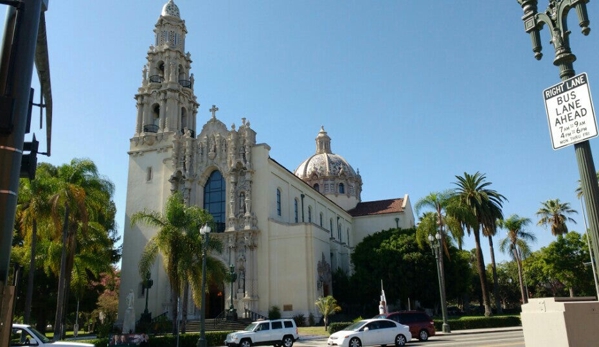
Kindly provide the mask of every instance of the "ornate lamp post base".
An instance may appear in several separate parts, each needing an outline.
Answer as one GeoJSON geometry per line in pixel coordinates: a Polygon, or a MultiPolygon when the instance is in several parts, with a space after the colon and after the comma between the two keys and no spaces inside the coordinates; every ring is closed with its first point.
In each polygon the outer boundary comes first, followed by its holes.
{"type": "Polygon", "coordinates": [[[229,321],[237,321],[238,317],[237,311],[235,308],[231,308],[227,311],[226,320],[229,321]]]}

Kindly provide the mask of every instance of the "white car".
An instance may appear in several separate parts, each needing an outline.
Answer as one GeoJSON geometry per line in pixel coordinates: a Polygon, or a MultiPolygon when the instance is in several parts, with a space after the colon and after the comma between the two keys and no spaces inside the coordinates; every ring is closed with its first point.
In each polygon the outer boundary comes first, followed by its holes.
{"type": "Polygon", "coordinates": [[[362,320],[352,324],[344,329],[333,334],[328,339],[327,344],[330,346],[352,347],[371,346],[377,345],[382,346],[387,345],[404,346],[406,342],[411,340],[412,336],[408,327],[387,319],[369,319],[362,320]]]}
{"type": "Polygon", "coordinates": [[[55,347],[94,347],[93,344],[73,342],[69,341],[59,341],[53,342],[44,335],[29,325],[21,324],[13,324],[10,340],[10,346],[20,346],[55,347]]]}
{"type": "Polygon", "coordinates": [[[247,347],[263,345],[267,346],[284,347],[292,347],[295,341],[299,339],[298,331],[293,319],[279,319],[277,320],[266,320],[254,322],[247,326],[244,330],[235,332],[228,334],[224,342],[227,347],[247,347]]]}

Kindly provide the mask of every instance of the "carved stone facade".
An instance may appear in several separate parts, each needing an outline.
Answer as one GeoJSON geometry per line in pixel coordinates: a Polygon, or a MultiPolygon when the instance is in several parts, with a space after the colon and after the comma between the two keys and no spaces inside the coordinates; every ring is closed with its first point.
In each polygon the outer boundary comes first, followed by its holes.
{"type": "MultiPolygon", "coordinates": [[[[143,225],[132,225],[130,219],[134,213],[145,210],[162,212],[169,197],[175,192],[181,192],[186,205],[202,207],[211,213],[218,226],[209,236],[219,239],[224,246],[224,252],[212,254],[226,266],[233,265],[238,275],[232,291],[227,283],[211,283],[207,297],[206,314],[209,318],[220,314],[232,299],[241,316],[251,311],[266,316],[271,306],[281,307],[283,317],[319,315],[313,303],[322,295],[333,295],[332,272],[339,268],[351,274],[350,255],[355,245],[364,237],[376,231],[393,227],[410,227],[415,224],[408,197],[371,203],[361,202],[362,179],[343,158],[330,152],[330,138],[322,128],[317,138],[317,154],[299,166],[295,174],[270,158],[270,146],[256,143],[256,133],[244,117],[238,127],[233,124],[229,128],[217,118],[218,108],[213,105],[200,120],[202,125],[196,124],[199,104],[194,93],[194,78],[191,72],[191,54],[184,52],[187,31],[177,6],[170,0],[164,6],[155,28],[155,41],[147,53],[147,62],[143,68],[141,86],[135,95],[137,110],[135,126],[128,151],[129,161],[121,275],[120,318],[126,308],[124,295],[132,289],[137,295],[135,312],[144,312],[145,295],[148,295],[149,311],[156,315],[170,311],[172,306],[169,283],[160,258],[150,272],[155,285],[147,293],[141,290],[142,279],[137,270],[140,256],[148,240],[156,234],[156,229],[143,225]],[[215,193],[211,190],[215,181],[218,188],[215,193]]],[[[187,309],[190,319],[199,317],[199,310],[191,302],[187,309]]]]}

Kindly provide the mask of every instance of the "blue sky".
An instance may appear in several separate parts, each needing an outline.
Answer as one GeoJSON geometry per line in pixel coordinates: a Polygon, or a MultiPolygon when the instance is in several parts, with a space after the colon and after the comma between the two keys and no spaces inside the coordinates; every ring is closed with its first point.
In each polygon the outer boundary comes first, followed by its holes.
{"type": "MultiPolygon", "coordinates": [[[[227,125],[238,124],[246,117],[257,132],[257,141],[270,144],[272,157],[292,171],[315,151],[315,138],[322,125],[332,138],[332,151],[343,156],[363,175],[363,202],[409,195],[413,204],[431,192],[453,188],[456,175],[481,171],[508,200],[504,206],[505,217],[515,213],[534,220],[529,230],[537,234],[536,250],[554,240],[549,230],[535,226],[541,201],[558,198],[582,212],[574,191],[579,177],[573,145],[557,151],[552,150],[542,92],[559,81],[558,70],[552,63],[554,55],[546,26],[541,33],[544,57],[540,62],[534,59],[529,36],[524,32],[521,8],[516,1],[365,1],[277,1],[175,0],[187,25],[186,51],[191,52],[196,94],[200,103],[198,125],[208,120],[211,104],[220,108],[217,117],[227,125]]],[[[147,49],[154,41],[153,28],[166,0],[96,1],[51,0],[46,14],[54,106],[52,157],[39,159],[60,166],[74,158],[90,158],[116,186],[117,222],[123,228],[129,141],[134,133],[136,109],[133,97],[141,83],[147,49]]],[[[574,11],[569,15],[572,51],[577,55],[576,72],[588,72],[591,90],[599,91],[599,1],[588,3],[591,32],[586,38],[580,32],[574,11]]],[[[581,212],[570,229],[584,231],[581,212]]],[[[596,158],[599,154],[598,139],[590,140],[596,158]]],[[[32,126],[37,137],[44,139],[44,131],[32,126]]],[[[544,11],[548,2],[540,0],[539,9],[544,11]]],[[[472,238],[466,239],[466,248],[473,248],[472,238]]],[[[495,239],[496,245],[505,234],[501,231],[495,239]]],[[[498,261],[508,259],[497,250],[498,261]]]]}

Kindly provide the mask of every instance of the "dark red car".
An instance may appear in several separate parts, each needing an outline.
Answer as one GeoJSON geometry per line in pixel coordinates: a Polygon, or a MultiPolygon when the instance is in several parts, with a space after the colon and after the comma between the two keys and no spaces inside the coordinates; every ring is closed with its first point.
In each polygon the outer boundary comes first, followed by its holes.
{"type": "Polygon", "coordinates": [[[409,326],[409,329],[413,337],[417,338],[421,341],[427,341],[430,336],[435,336],[435,329],[433,319],[429,317],[426,313],[418,311],[401,311],[397,312],[376,315],[374,318],[386,318],[397,322],[403,325],[409,326]]]}

